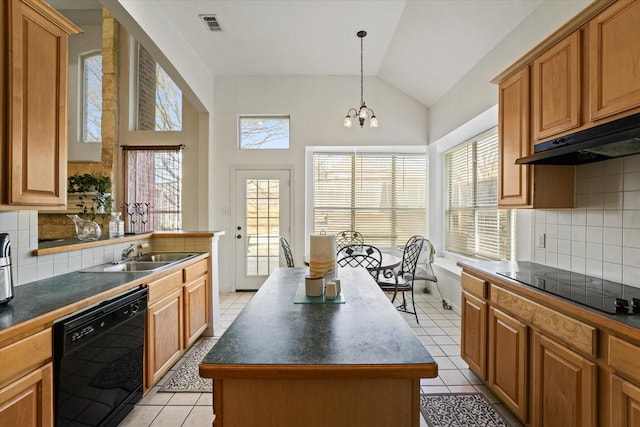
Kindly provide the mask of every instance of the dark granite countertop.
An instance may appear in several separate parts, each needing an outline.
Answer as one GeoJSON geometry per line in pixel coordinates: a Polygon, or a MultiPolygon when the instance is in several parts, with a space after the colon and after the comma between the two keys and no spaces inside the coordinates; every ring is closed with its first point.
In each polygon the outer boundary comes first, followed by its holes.
{"type": "Polygon", "coordinates": [[[318,365],[369,365],[432,364],[432,369],[438,369],[432,357],[405,321],[365,270],[359,269],[339,269],[338,274],[346,302],[342,304],[294,304],[294,297],[299,283],[303,283],[307,268],[278,268],[268,279],[203,360],[203,365],[318,365]]]}
{"type": "Polygon", "coordinates": [[[599,310],[594,309],[542,290],[535,287],[526,285],[516,280],[497,274],[499,272],[512,272],[529,269],[531,262],[484,261],[466,260],[457,262],[464,269],[470,269],[490,276],[492,279],[501,283],[506,283],[515,288],[523,289],[534,294],[539,294],[554,298],[562,303],[567,304],[583,309],[585,313],[585,318],[594,324],[600,324],[599,319],[607,319],[609,325],[611,321],[620,325],[637,329],[640,337],[640,314],[612,314],[599,310]]]}
{"type": "MultiPolygon", "coordinates": [[[[37,326],[32,324],[39,317],[44,325],[77,310],[100,302],[105,299],[139,285],[163,276],[164,272],[160,270],[152,272],[87,273],[87,272],[73,272],[37,281],[14,287],[14,298],[6,304],[0,305],[0,342],[9,334],[22,325],[37,326]]],[[[194,261],[200,258],[196,257],[188,261],[194,261]]]]}
{"type": "Polygon", "coordinates": [[[73,272],[14,287],[14,298],[6,304],[0,306],[0,331],[79,302],[96,296],[144,277],[149,273],[121,273],[117,274],[73,272]]]}

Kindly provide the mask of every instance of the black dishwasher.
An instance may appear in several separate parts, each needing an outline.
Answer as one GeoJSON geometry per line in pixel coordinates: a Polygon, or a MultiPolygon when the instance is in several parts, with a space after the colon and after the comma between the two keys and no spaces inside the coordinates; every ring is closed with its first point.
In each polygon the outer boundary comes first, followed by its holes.
{"type": "Polygon", "coordinates": [[[61,319],[54,323],[54,414],[56,426],[115,426],[131,411],[142,395],[144,334],[148,289],[136,288],[96,305],[61,319]]]}

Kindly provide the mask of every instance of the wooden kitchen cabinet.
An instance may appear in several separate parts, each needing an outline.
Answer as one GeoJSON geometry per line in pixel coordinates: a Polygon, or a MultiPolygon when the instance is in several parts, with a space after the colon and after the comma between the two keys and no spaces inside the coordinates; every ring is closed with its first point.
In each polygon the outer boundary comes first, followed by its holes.
{"type": "Polygon", "coordinates": [[[203,259],[185,267],[170,271],[163,277],[148,284],[149,290],[149,297],[147,313],[147,333],[145,351],[145,390],[150,389],[201,335],[208,326],[209,316],[207,308],[209,293],[208,259],[203,259]]]}
{"type": "Polygon", "coordinates": [[[81,32],[81,30],[41,0],[6,0],[0,7],[0,20],[3,30],[0,40],[0,98],[7,101],[0,106],[0,129],[2,149],[0,156],[0,163],[6,172],[0,179],[0,209],[35,208],[64,209],[66,205],[67,171],[67,35],[81,32]]]}
{"type": "Polygon", "coordinates": [[[636,427],[640,425],[640,388],[632,383],[614,374],[611,374],[611,382],[610,393],[611,391],[610,425],[618,427],[636,427]]]}
{"type": "Polygon", "coordinates": [[[6,387],[0,390],[0,425],[5,426],[36,427],[53,426],[53,367],[51,362],[37,369],[6,387]]]}
{"type": "Polygon", "coordinates": [[[514,162],[519,158],[529,155],[530,151],[529,124],[529,88],[530,72],[529,67],[524,67],[499,85],[499,123],[498,127],[499,147],[499,165],[498,204],[503,207],[520,206],[527,206],[530,200],[529,187],[530,174],[532,168],[525,166],[518,165],[514,162]]]}
{"type": "Polygon", "coordinates": [[[468,363],[471,370],[482,380],[486,380],[487,376],[487,304],[484,300],[486,293],[486,282],[463,272],[462,275],[462,307],[461,326],[462,330],[461,353],[461,358],[468,363]]]}
{"type": "Polygon", "coordinates": [[[147,313],[147,328],[146,389],[151,388],[169,369],[182,355],[183,345],[183,297],[182,288],[174,291],[159,301],[149,306],[147,313]]]}
{"type": "Polygon", "coordinates": [[[186,348],[195,342],[208,326],[207,295],[208,297],[207,260],[203,260],[193,265],[184,269],[184,279],[185,283],[184,290],[184,324],[185,328],[184,335],[184,347],[186,348]]]}
{"type": "Polygon", "coordinates": [[[49,328],[35,333],[8,345],[0,347],[0,426],[53,426],[53,369],[51,361],[53,353],[52,344],[52,330],[49,328]]]}
{"type": "Polygon", "coordinates": [[[616,114],[631,110],[630,113],[636,112],[640,106],[640,67],[638,67],[638,58],[640,58],[640,2],[632,0],[619,0],[591,20],[589,29],[590,35],[589,53],[590,57],[590,70],[591,114],[592,120],[600,120],[616,114]]]}
{"type": "Polygon", "coordinates": [[[514,317],[491,306],[489,313],[489,344],[488,367],[488,382],[492,390],[520,420],[526,420],[528,405],[527,381],[528,347],[527,325],[514,317]]]}
{"type": "Polygon", "coordinates": [[[575,128],[581,125],[580,115],[581,99],[581,33],[579,29],[558,43],[535,59],[532,65],[532,123],[534,143],[544,139],[575,128]]]}
{"type": "Polygon", "coordinates": [[[575,170],[574,166],[520,165],[515,163],[516,159],[527,156],[533,151],[530,127],[530,70],[528,66],[516,72],[499,85],[499,122],[498,126],[499,146],[498,206],[502,208],[572,208],[574,204],[574,176],[575,170]]]}
{"type": "Polygon", "coordinates": [[[533,339],[533,350],[532,379],[533,385],[532,408],[532,426],[537,427],[552,426],[575,427],[594,427],[598,425],[597,412],[597,365],[575,352],[535,331],[533,339]]]}

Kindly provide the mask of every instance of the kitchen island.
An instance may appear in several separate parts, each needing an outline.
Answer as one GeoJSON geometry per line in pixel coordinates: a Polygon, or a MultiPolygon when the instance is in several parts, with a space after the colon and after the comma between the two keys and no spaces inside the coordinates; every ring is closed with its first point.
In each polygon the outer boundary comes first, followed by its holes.
{"type": "Polygon", "coordinates": [[[303,285],[308,269],[278,268],[268,279],[200,364],[200,376],[213,379],[215,427],[226,427],[259,425],[263,427],[304,426],[308,427],[399,426],[419,426],[420,412],[419,401],[420,379],[437,377],[437,364],[366,270],[349,268],[339,269],[337,275],[341,279],[344,304],[294,304],[297,288],[303,285]]]}

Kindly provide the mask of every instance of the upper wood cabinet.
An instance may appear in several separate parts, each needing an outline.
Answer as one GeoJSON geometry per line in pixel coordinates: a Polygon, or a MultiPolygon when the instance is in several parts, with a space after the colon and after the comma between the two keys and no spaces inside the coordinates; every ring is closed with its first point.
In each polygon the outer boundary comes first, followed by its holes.
{"type": "Polygon", "coordinates": [[[581,31],[576,31],[534,60],[532,66],[532,124],[534,142],[577,127],[581,124],[580,119],[581,91],[581,31]]]}
{"type": "Polygon", "coordinates": [[[623,112],[640,107],[640,2],[632,0],[619,0],[593,19],[589,24],[590,40],[589,47],[591,83],[590,87],[591,97],[591,112],[592,120],[599,120],[623,112]]]}
{"type": "Polygon", "coordinates": [[[0,5],[0,20],[7,31],[1,36],[2,52],[0,77],[2,98],[7,102],[0,111],[0,128],[2,151],[0,161],[4,173],[0,178],[0,209],[35,208],[45,207],[62,209],[66,206],[67,162],[67,36],[82,31],[41,0],[8,0],[0,5]]]}
{"type": "Polygon", "coordinates": [[[530,124],[530,73],[527,65],[499,84],[499,161],[498,206],[505,208],[571,208],[574,204],[574,166],[555,166],[539,165],[535,166],[519,165],[515,163],[516,159],[529,155],[532,151],[530,124]],[[560,181],[564,185],[556,185],[560,181]]]}
{"type": "Polygon", "coordinates": [[[530,154],[529,126],[529,112],[530,108],[529,97],[529,67],[525,67],[507,79],[499,85],[499,184],[498,188],[499,194],[499,205],[507,207],[516,206],[525,206],[529,204],[529,175],[531,168],[515,164],[515,160],[530,154]]]}

